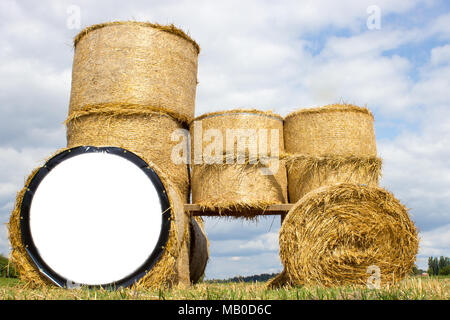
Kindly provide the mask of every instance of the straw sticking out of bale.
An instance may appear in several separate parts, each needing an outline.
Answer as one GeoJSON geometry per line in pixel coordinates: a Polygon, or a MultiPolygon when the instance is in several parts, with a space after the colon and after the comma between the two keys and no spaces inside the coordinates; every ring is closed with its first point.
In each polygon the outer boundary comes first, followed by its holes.
{"type": "Polygon", "coordinates": [[[345,156],[318,156],[318,157],[303,155],[289,155],[283,159],[286,163],[288,174],[289,197],[292,203],[296,202],[309,192],[314,189],[327,185],[344,182],[362,184],[370,186],[377,186],[381,175],[382,161],[380,158],[371,156],[367,157],[345,156]]]}
{"type": "Polygon", "coordinates": [[[353,184],[343,183],[317,189],[307,194],[291,209],[283,223],[280,232],[280,254],[289,282],[297,284],[320,284],[326,286],[354,284],[365,285],[371,275],[369,270],[373,265],[381,271],[380,285],[391,284],[405,277],[412,269],[418,249],[418,238],[417,231],[408,214],[407,210],[392,194],[381,188],[353,184]]]}
{"type": "Polygon", "coordinates": [[[198,165],[194,165],[191,174],[193,203],[197,204],[204,210],[212,210],[221,213],[228,211],[235,211],[236,216],[241,216],[249,218],[253,218],[253,212],[246,210],[255,209],[264,209],[273,204],[278,204],[287,202],[286,187],[286,174],[280,162],[278,170],[274,175],[262,175],[261,170],[268,168],[260,163],[256,164],[225,164],[198,165]]]}
{"type": "MultiPolygon", "coordinates": [[[[153,163],[146,161],[149,166],[156,172],[164,186],[170,202],[171,208],[171,225],[169,234],[169,238],[162,255],[150,271],[135,284],[139,287],[152,288],[169,287],[179,283],[179,273],[177,269],[177,261],[183,244],[187,241],[186,237],[188,224],[183,221],[187,218],[184,212],[184,201],[176,187],[175,189],[162,171],[153,163]]],[[[11,258],[19,273],[21,279],[27,286],[37,286],[52,285],[53,283],[49,280],[40,272],[27,253],[26,249],[23,244],[21,236],[21,221],[20,216],[23,197],[27,191],[29,185],[40,168],[36,168],[28,177],[24,187],[17,195],[15,206],[12,212],[8,226],[8,235],[12,247],[11,258]]],[[[68,149],[61,149],[53,156],[55,156],[68,149]]]]}
{"type": "Polygon", "coordinates": [[[187,34],[182,30],[174,26],[173,24],[169,25],[161,25],[156,23],[133,21],[114,21],[110,22],[98,24],[87,27],[80,32],[74,39],[74,47],[76,47],[78,43],[81,39],[83,37],[90,32],[105,27],[115,25],[122,25],[126,24],[135,25],[146,27],[150,27],[156,29],[176,35],[192,43],[196,49],[199,54],[200,52],[200,48],[198,44],[187,34]]]}
{"type": "Polygon", "coordinates": [[[209,242],[205,230],[203,221],[201,217],[193,217],[190,221],[190,256],[189,261],[190,277],[191,283],[197,283],[201,279],[204,274],[209,257],[209,242]]]}
{"type": "Polygon", "coordinates": [[[139,115],[146,114],[153,114],[157,113],[161,115],[168,115],[180,122],[184,124],[190,120],[187,118],[175,113],[171,110],[159,107],[140,105],[136,104],[124,103],[119,103],[116,102],[112,103],[108,103],[92,105],[85,105],[79,110],[73,111],[65,121],[65,124],[83,117],[93,115],[121,116],[139,115]]]}
{"type": "Polygon", "coordinates": [[[216,112],[203,115],[195,119],[190,125],[190,131],[192,139],[191,150],[192,163],[191,178],[193,203],[199,204],[202,209],[220,212],[232,210],[236,212],[235,216],[254,217],[249,209],[263,209],[272,204],[278,204],[287,202],[287,180],[285,167],[283,163],[279,161],[278,156],[284,152],[283,131],[283,123],[281,117],[272,113],[254,110],[232,110],[224,112],[216,112]]]}
{"type": "Polygon", "coordinates": [[[300,154],[316,156],[338,155],[343,156],[377,156],[375,134],[373,123],[374,118],[372,114],[368,109],[346,104],[336,104],[319,108],[303,109],[297,111],[290,114],[285,118],[284,131],[286,152],[293,154],[300,154]]]}
{"type": "Polygon", "coordinates": [[[182,31],[172,26],[162,26],[155,23],[131,22],[114,22],[95,25],[85,29],[75,38],[75,51],[72,75],[72,87],[69,110],[69,115],[87,105],[101,105],[120,102],[167,109],[181,118],[192,119],[194,115],[194,109],[197,79],[197,70],[199,47],[193,40],[182,31]]]}
{"type": "MultiPolygon", "coordinates": [[[[161,111],[143,108],[133,105],[110,104],[106,106],[91,106],[75,113],[66,120],[68,148],[85,145],[100,146],[114,146],[121,147],[141,155],[158,166],[165,173],[168,178],[180,191],[184,200],[187,201],[189,194],[189,176],[187,164],[182,162],[178,164],[172,160],[172,150],[183,141],[172,141],[172,134],[183,129],[183,124],[161,111]]],[[[185,148],[187,151],[187,132],[186,130],[185,148]]]]}

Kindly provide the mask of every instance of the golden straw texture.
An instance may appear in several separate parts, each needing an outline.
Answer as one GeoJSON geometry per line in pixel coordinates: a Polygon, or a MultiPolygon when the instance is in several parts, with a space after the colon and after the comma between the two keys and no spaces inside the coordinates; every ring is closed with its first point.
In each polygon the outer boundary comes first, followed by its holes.
{"type": "Polygon", "coordinates": [[[75,39],[75,51],[72,74],[72,88],[70,100],[69,115],[87,105],[101,105],[111,103],[127,103],[166,109],[183,118],[192,119],[194,115],[194,109],[197,81],[198,45],[180,30],[172,26],[163,26],[149,23],[135,22],[112,22],[89,27],[81,32],[75,39]]]}
{"type": "Polygon", "coordinates": [[[285,165],[279,161],[278,154],[284,153],[283,132],[283,123],[280,117],[269,112],[250,110],[232,110],[228,112],[217,112],[200,116],[190,126],[192,158],[191,173],[192,201],[204,209],[209,209],[217,211],[228,210],[236,211],[236,216],[247,216],[246,209],[265,209],[269,204],[287,203],[287,179],[285,165]],[[244,139],[246,143],[240,145],[245,147],[239,151],[237,139],[226,139],[232,129],[247,131],[248,136],[244,139]],[[222,163],[212,162],[206,163],[208,157],[220,159],[222,163]],[[196,164],[196,157],[199,154],[203,156],[202,162],[196,164]],[[258,155],[271,156],[265,161],[258,159],[258,155]],[[272,174],[263,174],[265,168],[272,168],[272,174]],[[206,136],[212,129],[217,134],[210,137],[206,136]],[[214,145],[221,147],[220,154],[215,152],[214,145]],[[272,137],[272,130],[277,133],[272,137]],[[275,150],[273,156],[271,150],[275,150]]]}
{"type": "Polygon", "coordinates": [[[192,43],[195,48],[196,48],[198,53],[200,52],[200,48],[198,44],[187,34],[182,30],[174,26],[173,24],[169,25],[163,25],[155,23],[134,21],[114,21],[92,25],[83,29],[74,39],[74,48],[83,37],[90,32],[104,27],[115,25],[125,25],[123,24],[132,25],[136,25],[140,26],[154,28],[166,32],[176,35],[192,43]]]}
{"type": "MultiPolygon", "coordinates": [[[[172,151],[174,147],[183,142],[179,141],[172,141],[172,133],[183,128],[183,124],[168,115],[151,109],[147,109],[134,105],[109,104],[111,105],[90,106],[79,111],[67,120],[67,142],[69,148],[86,145],[97,146],[117,146],[142,155],[146,159],[154,163],[163,171],[168,178],[181,192],[183,199],[187,200],[189,196],[189,176],[187,163],[176,164],[172,159],[172,151]]],[[[185,150],[187,150],[187,130],[186,132],[185,150]]]]}
{"type": "MultiPolygon", "coordinates": [[[[161,180],[166,190],[171,206],[171,225],[169,234],[169,238],[164,251],[160,258],[149,272],[135,284],[139,287],[156,288],[164,286],[168,287],[179,283],[179,272],[177,268],[177,261],[180,254],[181,247],[186,240],[185,235],[187,234],[186,229],[187,224],[184,221],[186,217],[184,210],[184,202],[179,192],[169,181],[156,165],[146,160],[147,164],[155,171],[161,180]]],[[[15,206],[11,214],[8,226],[8,234],[12,249],[11,254],[11,258],[19,273],[21,279],[27,286],[36,286],[53,285],[37,268],[28,255],[22,242],[20,229],[21,221],[20,217],[22,201],[29,185],[40,168],[36,168],[29,176],[26,181],[24,188],[17,194],[15,206]]],[[[55,156],[68,149],[61,149],[53,156],[55,156]]]]}
{"type": "Polygon", "coordinates": [[[412,269],[418,249],[418,233],[408,214],[407,210],[392,194],[381,188],[345,183],[316,189],[304,196],[290,211],[284,221],[280,230],[280,256],[290,283],[297,284],[317,284],[329,286],[355,284],[366,285],[372,273],[367,273],[372,265],[380,268],[380,285],[391,284],[405,277],[412,269]]]}
{"type": "Polygon", "coordinates": [[[190,257],[189,261],[190,273],[190,277],[191,283],[197,283],[201,279],[204,274],[209,257],[209,242],[206,233],[203,221],[201,217],[192,217],[190,223],[190,257]]]}
{"type": "Polygon", "coordinates": [[[318,157],[303,155],[292,155],[282,159],[285,161],[288,172],[288,182],[289,198],[291,203],[295,203],[312,190],[324,186],[344,182],[363,184],[370,186],[378,186],[378,182],[382,171],[382,160],[376,157],[336,156],[318,156],[318,157]]]}
{"type": "Polygon", "coordinates": [[[337,155],[342,156],[377,156],[375,133],[373,123],[373,116],[367,108],[361,108],[356,106],[343,104],[344,105],[336,104],[320,108],[304,109],[291,113],[285,118],[284,127],[285,148],[287,153],[317,156],[337,155]]]}

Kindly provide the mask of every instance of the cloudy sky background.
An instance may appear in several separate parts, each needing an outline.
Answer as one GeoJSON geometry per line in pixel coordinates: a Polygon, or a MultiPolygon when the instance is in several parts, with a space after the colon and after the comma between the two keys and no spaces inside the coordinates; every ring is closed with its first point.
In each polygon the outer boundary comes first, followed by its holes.
{"type": "MultiPolygon", "coordinates": [[[[1,0],[0,5],[0,221],[0,253],[9,254],[9,245],[5,228],[17,192],[23,185],[25,177],[48,156],[65,145],[65,129],[62,123],[67,115],[70,92],[73,52],[72,39],[80,30],[72,26],[73,4],[80,9],[81,27],[112,20],[136,20],[175,24],[188,32],[202,46],[199,62],[196,114],[238,107],[248,107],[274,111],[284,116],[292,110],[343,101],[368,106],[374,113],[379,154],[384,160],[383,186],[393,192],[410,209],[410,214],[420,230],[421,244],[418,259],[419,267],[426,268],[427,256],[450,255],[450,5],[444,0],[296,1],[68,1],[21,1],[1,0]],[[381,28],[369,28],[373,11],[375,5],[381,12],[381,28]]],[[[240,275],[278,272],[282,269],[278,255],[279,217],[263,218],[257,223],[208,218],[206,226],[210,241],[210,261],[206,271],[207,278],[224,278],[240,275]]]]}

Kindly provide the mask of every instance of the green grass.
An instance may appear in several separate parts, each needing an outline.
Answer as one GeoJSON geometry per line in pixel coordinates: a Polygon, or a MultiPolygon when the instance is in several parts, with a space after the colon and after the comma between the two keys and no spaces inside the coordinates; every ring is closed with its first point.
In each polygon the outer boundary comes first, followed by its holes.
{"type": "Polygon", "coordinates": [[[296,300],[300,299],[329,300],[383,300],[450,299],[450,277],[411,277],[392,287],[385,287],[377,290],[353,286],[345,287],[325,288],[317,286],[283,288],[277,289],[265,289],[266,282],[246,283],[202,283],[184,289],[178,288],[163,290],[123,289],[112,291],[84,288],[73,290],[67,290],[56,288],[29,288],[16,279],[8,279],[0,278],[0,299],[40,299],[63,300],[67,299],[86,300],[138,300],[142,299],[149,300],[162,300],[166,299],[189,300],[239,300],[243,299],[254,300],[296,300]]]}
{"type": "Polygon", "coordinates": [[[16,286],[20,283],[18,279],[16,278],[6,278],[0,277],[0,288],[11,286],[16,286]]]}

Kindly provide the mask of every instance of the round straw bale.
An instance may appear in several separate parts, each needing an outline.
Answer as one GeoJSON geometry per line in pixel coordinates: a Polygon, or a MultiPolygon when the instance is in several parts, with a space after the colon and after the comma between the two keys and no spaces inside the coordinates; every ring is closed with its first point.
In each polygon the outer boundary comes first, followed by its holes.
{"type": "Polygon", "coordinates": [[[87,105],[93,105],[113,103],[130,103],[167,109],[178,115],[180,119],[192,119],[194,115],[194,108],[197,80],[197,70],[199,47],[187,34],[171,25],[165,26],[151,23],[130,21],[119,21],[90,26],[79,33],[74,40],[75,50],[72,75],[72,88],[70,100],[69,114],[81,109],[87,105]]]}
{"type": "MultiPolygon", "coordinates": [[[[159,288],[163,286],[171,287],[179,282],[179,273],[177,269],[177,261],[179,257],[181,248],[186,241],[187,225],[184,221],[186,216],[184,210],[184,201],[177,188],[173,186],[164,173],[153,163],[146,160],[147,164],[156,172],[164,186],[168,196],[171,207],[171,225],[169,234],[169,238],[162,255],[150,271],[137,282],[135,286],[149,288],[159,288]]],[[[49,279],[40,272],[28,254],[22,240],[21,233],[21,221],[20,217],[23,198],[30,184],[40,168],[36,168],[29,176],[26,181],[24,188],[17,194],[15,206],[11,214],[8,226],[8,234],[12,249],[11,254],[11,258],[17,269],[21,280],[27,285],[32,286],[37,286],[54,285],[49,279]]],[[[54,154],[51,158],[66,150],[68,149],[61,149],[54,154]]]]}
{"type": "Polygon", "coordinates": [[[192,168],[191,173],[192,197],[193,203],[199,204],[201,208],[219,211],[226,210],[232,210],[236,212],[236,216],[252,216],[247,209],[265,209],[267,205],[287,202],[287,178],[284,164],[280,162],[278,156],[284,152],[283,131],[283,123],[281,117],[272,113],[255,110],[232,110],[228,111],[205,114],[197,118],[190,124],[192,168]],[[218,153],[206,151],[213,145],[220,147],[218,153]],[[238,139],[232,139],[233,135],[237,137],[245,138],[243,143],[238,143],[238,139]],[[269,175],[264,169],[272,170],[269,175]],[[198,154],[203,157],[198,161],[198,154]],[[207,136],[212,133],[212,138],[207,136]]]}
{"type": "Polygon", "coordinates": [[[201,217],[192,217],[190,223],[190,257],[189,261],[190,273],[190,279],[192,283],[197,283],[201,279],[204,274],[209,257],[209,242],[205,230],[203,221],[201,217]]]}
{"type": "Polygon", "coordinates": [[[280,256],[291,283],[300,284],[312,283],[327,286],[355,284],[366,285],[373,275],[372,271],[379,267],[380,285],[391,284],[405,277],[412,269],[418,249],[418,234],[406,208],[389,192],[381,188],[345,183],[316,189],[304,196],[290,211],[284,221],[280,230],[280,256]]]}
{"type": "Polygon", "coordinates": [[[379,177],[381,176],[382,162],[380,158],[371,156],[367,157],[343,156],[320,156],[298,155],[292,155],[285,158],[288,175],[288,186],[290,202],[294,203],[301,199],[307,193],[319,187],[344,182],[360,184],[371,186],[378,186],[379,177]]]}
{"type": "Polygon", "coordinates": [[[374,119],[372,113],[368,109],[346,104],[336,104],[318,108],[302,109],[289,114],[285,119],[284,127],[285,147],[287,153],[320,156],[336,155],[343,156],[377,156],[375,135],[373,121],[374,119]]]}
{"type": "MultiPolygon", "coordinates": [[[[110,106],[92,106],[69,117],[66,122],[67,128],[67,143],[69,148],[85,145],[98,146],[117,146],[139,154],[156,165],[180,191],[184,200],[187,201],[189,194],[189,176],[187,162],[177,163],[171,160],[173,148],[182,142],[172,140],[172,133],[183,128],[182,124],[167,114],[149,109],[144,109],[136,105],[124,104],[120,105],[110,104],[110,106]]],[[[187,136],[185,149],[187,150],[187,136]]]]}

